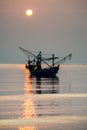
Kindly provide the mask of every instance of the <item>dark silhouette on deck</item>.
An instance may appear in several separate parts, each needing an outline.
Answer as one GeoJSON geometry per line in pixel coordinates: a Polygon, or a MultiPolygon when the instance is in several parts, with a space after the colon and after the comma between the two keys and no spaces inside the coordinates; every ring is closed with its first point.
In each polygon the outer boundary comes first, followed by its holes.
{"type": "Polygon", "coordinates": [[[43,77],[53,77],[58,73],[60,64],[67,60],[67,59],[71,60],[72,53],[71,55],[71,53],[68,55],[62,58],[56,57],[55,58],[54,54],[51,55],[53,56],[49,58],[45,58],[42,56],[42,52],[40,51],[38,55],[35,54],[20,47],[19,47],[28,57],[28,64],[26,64],[26,68],[28,68],[30,72],[30,76],[43,77]],[[42,65],[43,62],[46,66],[45,69],[42,65]],[[46,61],[52,61],[51,64],[50,64],[46,61]],[[30,61],[30,57],[33,57],[32,61],[31,59],[30,61]]]}

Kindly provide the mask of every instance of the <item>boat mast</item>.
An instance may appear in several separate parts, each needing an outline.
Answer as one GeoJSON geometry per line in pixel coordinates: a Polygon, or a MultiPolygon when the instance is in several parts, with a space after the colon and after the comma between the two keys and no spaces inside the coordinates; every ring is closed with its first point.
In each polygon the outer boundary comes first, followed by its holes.
{"type": "Polygon", "coordinates": [[[52,54],[52,65],[54,68],[54,54],[52,54]]]}
{"type": "MultiPolygon", "coordinates": [[[[37,56],[31,52],[26,50],[21,47],[18,48],[23,51],[26,55],[30,55],[29,54],[37,59],[39,57],[37,56]]],[[[53,67],[51,66],[46,62],[44,58],[41,58],[42,63],[43,62],[50,67],[53,67]]]]}

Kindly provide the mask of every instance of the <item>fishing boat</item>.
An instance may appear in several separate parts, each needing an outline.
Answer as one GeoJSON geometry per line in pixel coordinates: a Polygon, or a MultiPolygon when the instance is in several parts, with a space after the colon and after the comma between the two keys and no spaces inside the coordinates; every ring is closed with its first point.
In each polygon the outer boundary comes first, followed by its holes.
{"type": "Polygon", "coordinates": [[[25,67],[28,69],[29,69],[31,78],[32,76],[41,77],[52,77],[56,76],[57,72],[58,74],[60,64],[67,60],[67,59],[71,60],[71,58],[72,54],[70,52],[70,54],[66,56],[61,58],[53,56],[55,55],[53,53],[52,56],[47,58],[45,58],[42,56],[42,52],[40,51],[37,56],[36,54],[35,54],[30,51],[27,50],[22,48],[23,47],[19,47],[19,49],[23,51],[28,57],[28,62],[25,67]],[[45,68],[42,64],[43,62],[46,66],[45,68]],[[51,64],[47,62],[51,61],[51,64]],[[34,58],[32,60],[29,58],[34,58]]]}

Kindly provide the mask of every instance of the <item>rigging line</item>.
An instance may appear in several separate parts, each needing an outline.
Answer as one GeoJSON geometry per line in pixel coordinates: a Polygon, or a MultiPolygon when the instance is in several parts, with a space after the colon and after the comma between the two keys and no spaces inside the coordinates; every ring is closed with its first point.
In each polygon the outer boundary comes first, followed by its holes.
{"type": "Polygon", "coordinates": [[[21,50],[23,53],[27,55],[28,59],[30,58],[28,57],[33,57],[33,56],[22,50],[21,50]]]}
{"type": "Polygon", "coordinates": [[[70,61],[71,60],[72,54],[71,52],[69,55],[68,55],[62,59],[56,62],[54,65],[61,63],[62,63],[68,59],[68,57],[70,61]]]}
{"type": "MultiPolygon", "coordinates": [[[[24,49],[20,47],[18,48],[20,49],[24,52],[26,52],[30,54],[36,58],[37,58],[37,56],[31,52],[24,49]]],[[[44,60],[46,59],[42,58],[41,59],[42,61],[50,67],[52,67],[45,61],[44,60]]]]}
{"type": "Polygon", "coordinates": [[[24,49],[20,47],[18,48],[22,50],[22,51],[32,55],[33,56],[37,58],[37,56],[31,52],[24,49]]]}

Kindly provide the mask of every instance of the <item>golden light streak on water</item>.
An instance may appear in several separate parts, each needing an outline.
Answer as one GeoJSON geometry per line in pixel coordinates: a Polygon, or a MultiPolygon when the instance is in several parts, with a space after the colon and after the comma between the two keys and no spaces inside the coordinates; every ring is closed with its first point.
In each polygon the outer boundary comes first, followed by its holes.
{"type": "Polygon", "coordinates": [[[23,117],[21,118],[25,119],[36,118],[37,117],[34,104],[32,99],[30,98],[31,99],[24,100],[23,107],[24,108],[23,113],[23,117]]]}
{"type": "MultiPolygon", "coordinates": [[[[24,108],[23,113],[23,119],[37,118],[35,117],[37,117],[34,104],[32,97],[31,98],[30,94],[33,94],[33,87],[31,83],[32,82],[32,78],[29,78],[29,74],[26,73],[25,78],[24,88],[25,94],[23,95],[27,96],[27,99],[24,100],[23,107],[24,108]]],[[[26,72],[26,69],[25,70],[26,72]]]]}
{"type": "Polygon", "coordinates": [[[28,94],[33,94],[32,79],[33,78],[29,78],[29,74],[26,74],[25,77],[24,89],[27,95],[28,94]]]}
{"type": "Polygon", "coordinates": [[[20,127],[17,129],[22,130],[40,130],[38,128],[33,126],[32,127],[28,127],[26,126],[24,127],[20,127]]]}

